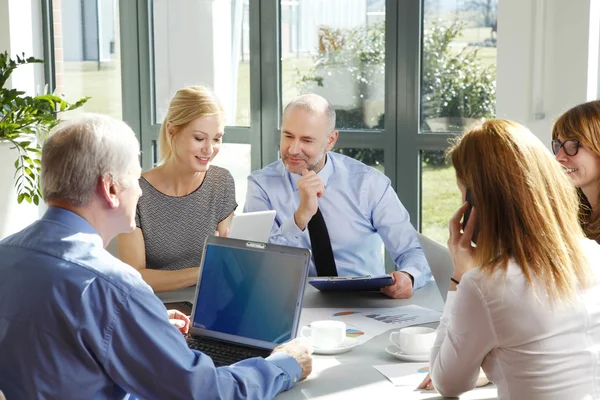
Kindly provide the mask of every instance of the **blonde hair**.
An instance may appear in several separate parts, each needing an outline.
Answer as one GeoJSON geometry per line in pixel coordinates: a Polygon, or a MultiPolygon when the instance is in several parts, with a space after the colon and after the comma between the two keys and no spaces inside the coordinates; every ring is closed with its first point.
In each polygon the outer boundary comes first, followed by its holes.
{"type": "Polygon", "coordinates": [[[207,116],[218,115],[224,119],[224,108],[213,92],[202,86],[190,86],[177,91],[170,103],[168,111],[160,130],[158,147],[159,153],[159,165],[170,159],[173,153],[170,137],[167,131],[167,125],[170,124],[176,135],[177,133],[195,119],[207,116]]]}
{"type": "MultiPolygon", "coordinates": [[[[552,139],[555,140],[560,136],[566,140],[577,140],[588,149],[600,157],[600,101],[596,100],[579,105],[570,109],[560,116],[555,123],[552,130],[552,139]]],[[[579,196],[581,201],[579,212],[581,224],[587,236],[600,244],[600,213],[593,220],[591,217],[591,208],[589,200],[585,196],[582,191],[578,189],[579,196]]],[[[600,190],[599,192],[599,198],[594,200],[600,205],[600,190]]],[[[597,184],[600,186],[600,180],[597,184]]]]}
{"type": "Polygon", "coordinates": [[[534,288],[534,280],[540,282],[551,302],[558,303],[572,299],[578,283],[585,287],[589,284],[590,273],[587,259],[582,252],[580,241],[584,236],[578,222],[578,198],[574,187],[558,162],[536,137],[525,126],[506,120],[490,120],[473,128],[460,137],[449,151],[459,181],[470,189],[473,203],[477,210],[478,233],[475,260],[481,270],[491,275],[498,269],[505,271],[511,258],[519,265],[530,285],[534,288]]]}
{"type": "Polygon", "coordinates": [[[41,163],[41,184],[43,196],[46,202],[54,200],[61,200],[77,206],[84,206],[88,204],[96,190],[99,179],[109,174],[114,181],[123,185],[128,172],[134,162],[139,164],[138,156],[140,151],[139,143],[132,129],[124,122],[105,115],[86,113],[76,118],[62,122],[51,131],[42,148],[41,163]]]}

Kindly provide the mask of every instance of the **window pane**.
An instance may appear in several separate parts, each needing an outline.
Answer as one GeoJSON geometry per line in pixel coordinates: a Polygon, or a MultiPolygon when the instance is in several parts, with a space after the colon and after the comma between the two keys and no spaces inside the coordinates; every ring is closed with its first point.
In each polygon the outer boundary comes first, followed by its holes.
{"type": "Polygon", "coordinates": [[[236,196],[236,200],[238,204],[237,213],[241,213],[244,206],[247,188],[247,178],[250,174],[251,170],[251,144],[222,143],[221,148],[213,163],[215,165],[220,166],[229,170],[233,177],[235,182],[236,196]]]}
{"type": "Polygon", "coordinates": [[[193,85],[203,85],[213,89],[225,107],[228,125],[250,126],[249,35],[249,0],[216,1],[212,0],[153,0],[153,24],[152,28],[153,46],[155,123],[160,124],[164,119],[170,100],[178,89],[193,85]]]}
{"type": "Polygon", "coordinates": [[[370,1],[360,0],[281,0],[281,58],[282,79],[281,83],[282,99],[284,107],[294,96],[305,93],[315,93],[324,97],[332,103],[337,111],[337,128],[362,129],[370,128],[383,129],[385,52],[385,0],[370,1]]]}
{"type": "Polygon", "coordinates": [[[446,246],[449,235],[448,226],[449,220],[461,205],[461,195],[459,190],[456,185],[456,181],[454,169],[445,159],[443,151],[421,151],[422,173],[422,197],[421,230],[424,235],[441,244],[446,246]]]}
{"type": "Polygon", "coordinates": [[[384,149],[354,148],[334,148],[333,151],[353,158],[357,160],[362,162],[367,165],[375,168],[384,174],[384,149]]]}
{"type": "Polygon", "coordinates": [[[67,100],[75,101],[82,97],[87,96],[91,98],[84,106],[72,112],[64,114],[61,118],[70,118],[85,111],[106,114],[120,119],[122,115],[121,96],[121,75],[118,3],[113,1],[94,2],[75,0],[53,0],[54,44],[56,80],[56,91],[60,94],[64,94],[67,100]]]}
{"type": "Polygon", "coordinates": [[[496,112],[496,69],[497,55],[496,42],[497,12],[498,0],[424,0],[421,85],[421,107],[420,126],[421,132],[447,132],[462,131],[464,127],[475,119],[494,117],[496,112]]]}

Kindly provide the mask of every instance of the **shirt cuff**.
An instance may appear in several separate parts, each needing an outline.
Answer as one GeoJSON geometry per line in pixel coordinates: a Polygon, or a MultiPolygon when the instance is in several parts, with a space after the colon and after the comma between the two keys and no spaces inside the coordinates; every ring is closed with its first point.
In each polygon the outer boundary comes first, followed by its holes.
{"type": "Polygon", "coordinates": [[[288,390],[301,380],[302,374],[302,370],[298,361],[289,355],[281,352],[277,352],[270,355],[265,359],[274,364],[279,368],[287,375],[289,384],[285,390],[288,390]]]}
{"type": "Polygon", "coordinates": [[[407,273],[411,275],[413,279],[413,288],[416,289],[424,285],[426,283],[421,283],[423,273],[422,272],[422,268],[419,268],[412,265],[405,265],[407,266],[403,266],[397,271],[407,273]]]}
{"type": "Polygon", "coordinates": [[[307,229],[304,231],[300,230],[300,229],[296,224],[293,216],[284,222],[281,226],[281,234],[288,242],[292,242],[299,243],[306,233],[307,229]]]}

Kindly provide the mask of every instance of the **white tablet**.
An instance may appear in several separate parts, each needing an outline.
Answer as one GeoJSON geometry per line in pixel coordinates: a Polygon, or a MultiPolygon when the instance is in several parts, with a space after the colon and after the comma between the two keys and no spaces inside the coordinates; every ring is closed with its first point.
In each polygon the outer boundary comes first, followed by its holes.
{"type": "Polygon", "coordinates": [[[235,215],[233,217],[228,237],[236,239],[267,243],[269,240],[270,233],[273,225],[276,212],[275,210],[264,211],[252,212],[235,215]]]}

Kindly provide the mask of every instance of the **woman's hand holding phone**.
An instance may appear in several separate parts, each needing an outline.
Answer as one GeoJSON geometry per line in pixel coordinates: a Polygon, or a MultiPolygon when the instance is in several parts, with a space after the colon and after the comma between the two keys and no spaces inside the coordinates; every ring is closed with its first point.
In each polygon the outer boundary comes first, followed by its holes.
{"type": "Polygon", "coordinates": [[[476,208],[472,206],[466,227],[462,228],[461,220],[469,207],[470,203],[466,201],[453,216],[450,220],[449,226],[450,236],[448,242],[448,247],[454,266],[454,271],[453,278],[460,281],[464,273],[475,267],[474,254],[474,249],[471,243],[476,225],[476,208]]]}

